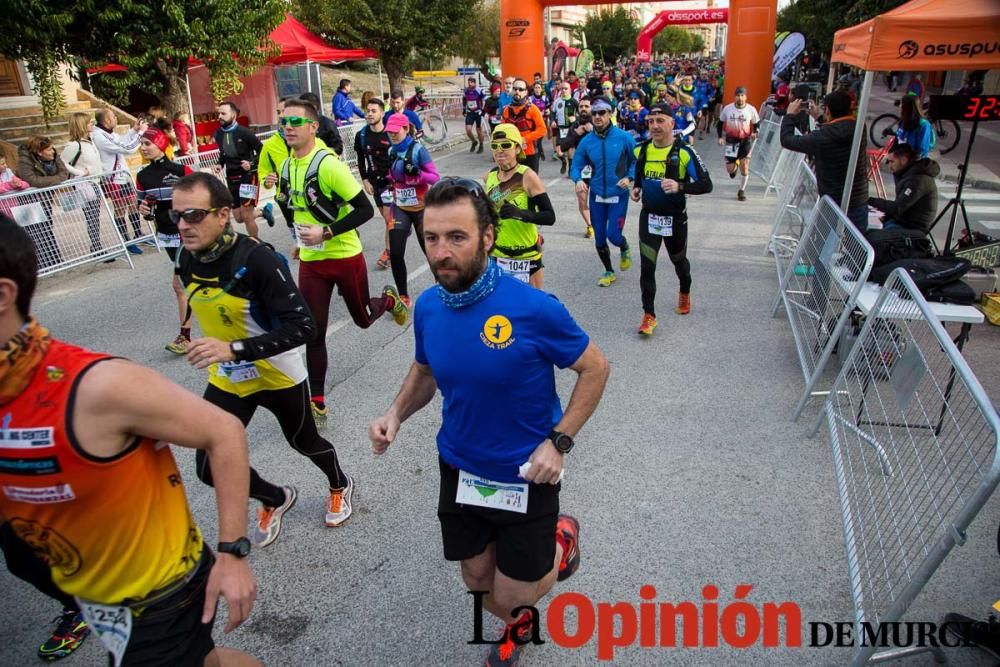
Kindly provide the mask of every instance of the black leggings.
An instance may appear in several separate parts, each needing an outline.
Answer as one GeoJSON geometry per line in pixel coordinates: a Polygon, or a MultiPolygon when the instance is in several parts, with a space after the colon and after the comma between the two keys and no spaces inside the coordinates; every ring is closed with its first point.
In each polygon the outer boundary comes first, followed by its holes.
{"type": "Polygon", "coordinates": [[[60,602],[65,610],[79,611],[78,606],[74,598],[60,590],[54,583],[49,565],[38,556],[24,541],[17,537],[9,523],[0,524],[0,546],[4,554],[7,567],[10,573],[32,585],[43,594],[60,602]]]}
{"type": "MultiPolygon", "coordinates": [[[[206,388],[203,398],[240,419],[245,426],[250,422],[258,406],[264,407],[275,416],[288,443],[297,451],[308,458],[327,475],[330,489],[343,488],[348,480],[340,467],[334,446],[319,434],[312,416],[307,383],[303,382],[293,387],[277,390],[264,390],[244,397],[240,397],[211,385],[206,388]]],[[[268,507],[276,507],[284,503],[285,495],[283,489],[265,480],[251,467],[250,496],[268,507]]],[[[210,486],[214,484],[207,456],[202,449],[196,452],[196,468],[199,479],[210,486]]]]}
{"type": "Polygon", "coordinates": [[[417,240],[422,252],[426,255],[422,233],[424,211],[407,211],[394,207],[393,212],[394,223],[389,235],[391,268],[395,285],[400,295],[408,296],[407,268],[405,261],[405,254],[407,239],[410,234],[411,228],[415,229],[417,240]]]}
{"type": "Polygon", "coordinates": [[[680,293],[690,293],[691,281],[690,264],[686,256],[687,228],[686,214],[675,214],[672,229],[672,236],[665,237],[650,233],[648,225],[648,211],[644,208],[640,211],[639,226],[640,250],[640,281],[642,305],[645,313],[655,316],[655,309],[654,305],[656,289],[655,271],[661,240],[666,248],[680,283],[680,293]]]}

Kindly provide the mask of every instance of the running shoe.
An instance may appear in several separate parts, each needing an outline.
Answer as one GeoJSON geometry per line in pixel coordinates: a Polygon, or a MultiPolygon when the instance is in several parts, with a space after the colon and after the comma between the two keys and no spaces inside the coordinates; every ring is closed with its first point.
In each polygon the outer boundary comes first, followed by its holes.
{"type": "Polygon", "coordinates": [[[125,247],[130,254],[139,255],[143,254],[143,249],[139,248],[137,244],[131,244],[125,247]]]}
{"type": "Polygon", "coordinates": [[[412,310],[413,304],[412,299],[408,296],[404,295],[400,297],[403,302],[408,310],[412,310]]]}
{"type": "Polygon", "coordinates": [[[566,174],[567,168],[567,161],[564,155],[559,157],[561,163],[560,170],[560,174],[566,174]]]}
{"type": "Polygon", "coordinates": [[[678,298],[678,304],[674,311],[678,314],[683,315],[689,314],[691,309],[690,294],[686,293],[679,293],[678,298]]]}
{"type": "Polygon", "coordinates": [[[58,660],[68,656],[81,646],[90,631],[81,614],[75,610],[64,609],[61,615],[52,620],[57,626],[51,637],[38,648],[38,655],[42,660],[53,661],[58,660]]]}
{"type": "Polygon", "coordinates": [[[314,419],[322,419],[327,417],[328,413],[328,407],[323,403],[318,402],[310,399],[311,410],[314,419]]]}
{"type": "Polygon", "coordinates": [[[477,145],[477,141],[473,140],[472,140],[470,144],[470,153],[474,153],[476,150],[477,145]]]}
{"type": "Polygon", "coordinates": [[[594,237],[594,229],[592,225],[588,224],[586,227],[585,234],[584,233],[585,238],[590,239],[594,237]]]}
{"type": "Polygon", "coordinates": [[[732,179],[735,179],[737,172],[735,169],[733,172],[729,173],[729,177],[732,179]]]}
{"type": "Polygon", "coordinates": [[[561,513],[558,518],[556,529],[556,539],[563,548],[563,553],[558,570],[557,581],[565,581],[576,572],[580,564],[579,536],[580,530],[579,522],[574,517],[561,513]]]}
{"type": "Polygon", "coordinates": [[[297,489],[292,486],[282,486],[285,496],[285,501],[280,507],[262,507],[257,510],[257,523],[254,529],[253,544],[259,548],[263,548],[274,542],[280,533],[283,515],[294,505],[297,499],[297,489]]]}
{"type": "Polygon", "coordinates": [[[638,334],[648,337],[652,335],[657,325],[657,321],[655,317],[645,312],[640,326],[638,329],[638,334]]]}
{"type": "Polygon", "coordinates": [[[744,190],[740,189],[737,194],[737,198],[739,201],[743,201],[747,200],[745,195],[744,190]]]}
{"type": "Polygon", "coordinates": [[[330,494],[325,520],[326,527],[340,527],[352,516],[352,499],[354,488],[354,482],[352,477],[347,475],[348,482],[345,488],[332,490],[330,494]]]}
{"type": "Polygon", "coordinates": [[[139,241],[139,245],[142,245],[147,247],[151,247],[155,248],[156,246],[156,242],[150,239],[147,239],[140,242],[139,241]]]}
{"type": "Polygon", "coordinates": [[[629,270],[631,268],[632,264],[630,249],[629,248],[625,248],[621,250],[620,266],[620,270],[625,271],[629,270]]]}
{"type": "Polygon", "coordinates": [[[597,285],[604,287],[608,287],[616,281],[616,274],[612,271],[606,271],[598,281],[597,285]]]}
{"type": "Polygon", "coordinates": [[[178,355],[186,355],[188,351],[190,343],[190,340],[181,334],[178,334],[176,338],[165,346],[166,350],[178,355]]]}
{"type": "Polygon", "coordinates": [[[477,150],[477,154],[482,154],[484,150],[484,146],[483,142],[479,142],[479,145],[477,150]]]}
{"type": "Polygon", "coordinates": [[[400,326],[405,326],[407,322],[409,313],[407,305],[403,297],[401,297],[395,287],[388,286],[383,287],[383,298],[390,299],[392,304],[389,308],[390,313],[395,323],[400,326]]]}
{"type": "Polygon", "coordinates": [[[516,624],[505,626],[501,642],[493,645],[488,649],[485,661],[486,667],[512,667],[518,664],[521,653],[529,645],[531,636],[531,623],[519,620],[516,624]],[[514,641],[515,636],[519,641],[514,641]]]}
{"type": "Polygon", "coordinates": [[[388,249],[384,249],[382,253],[378,260],[376,261],[376,265],[379,270],[387,270],[390,266],[390,260],[389,253],[388,249]]]}
{"type": "Polygon", "coordinates": [[[977,621],[973,618],[956,613],[948,613],[945,617],[946,631],[961,641],[963,645],[975,645],[991,654],[995,658],[1000,658],[1000,622],[994,614],[990,613],[986,621],[977,621]]]}
{"type": "Polygon", "coordinates": [[[267,223],[269,227],[275,227],[275,221],[273,211],[273,202],[268,202],[262,209],[262,216],[267,223]]]}

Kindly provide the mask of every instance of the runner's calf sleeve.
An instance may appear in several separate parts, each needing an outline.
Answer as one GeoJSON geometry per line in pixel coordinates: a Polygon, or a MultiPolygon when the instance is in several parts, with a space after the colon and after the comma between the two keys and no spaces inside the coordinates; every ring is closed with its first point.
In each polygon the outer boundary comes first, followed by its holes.
{"type": "Polygon", "coordinates": [[[597,248],[597,252],[602,263],[606,271],[611,272],[613,271],[610,256],[610,251],[609,247],[605,245],[606,246],[597,248]]]}
{"type": "Polygon", "coordinates": [[[741,181],[740,189],[745,190],[748,183],[750,176],[748,172],[747,174],[743,174],[741,181]]]}

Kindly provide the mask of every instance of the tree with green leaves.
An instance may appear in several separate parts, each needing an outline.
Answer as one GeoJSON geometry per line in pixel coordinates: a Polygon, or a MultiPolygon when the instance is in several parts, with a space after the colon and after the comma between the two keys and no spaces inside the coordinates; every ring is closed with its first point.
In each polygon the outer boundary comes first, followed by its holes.
{"type": "MultiPolygon", "coordinates": [[[[448,41],[454,39],[456,27],[462,24],[479,0],[424,0],[419,2],[401,0],[292,0],[293,14],[308,27],[321,34],[334,36],[346,46],[363,46],[376,49],[389,80],[391,89],[402,90],[403,76],[415,55],[425,61],[439,59],[444,55],[448,41]]],[[[498,26],[494,26],[491,31],[498,32],[498,26]]]]}
{"type": "Polygon", "coordinates": [[[452,37],[447,41],[445,48],[448,53],[471,63],[480,64],[487,62],[491,58],[500,56],[500,21],[499,0],[478,0],[471,11],[454,31],[452,37]]]}
{"type": "Polygon", "coordinates": [[[160,98],[166,111],[187,109],[187,76],[189,57],[206,65],[212,78],[213,95],[217,100],[239,92],[242,87],[239,77],[251,74],[263,65],[276,48],[267,35],[283,21],[287,4],[282,0],[213,0],[209,2],[192,2],[185,0],[158,0],[155,4],[136,0],[119,0],[109,3],[92,0],[10,0],[8,15],[17,17],[17,30],[0,30],[0,53],[9,58],[23,60],[32,75],[47,118],[57,116],[64,107],[58,81],[58,67],[67,63],[73,70],[83,59],[91,67],[117,62],[129,70],[115,79],[115,86],[122,90],[141,83],[160,98]]]}
{"type": "Polygon", "coordinates": [[[620,56],[634,53],[640,28],[638,21],[632,17],[629,11],[623,7],[618,6],[611,10],[601,10],[589,13],[584,23],[573,28],[571,34],[574,41],[582,45],[582,35],[586,35],[587,47],[606,63],[613,62],[620,56]]]}
{"type": "Polygon", "coordinates": [[[659,33],[654,36],[652,45],[654,53],[663,53],[673,56],[689,53],[691,50],[693,33],[674,25],[664,27],[659,33]]]}
{"type": "Polygon", "coordinates": [[[795,0],[779,12],[777,18],[777,31],[801,32],[805,37],[810,52],[815,49],[825,54],[828,60],[832,49],[834,34],[838,30],[867,20],[905,3],[908,0],[826,0],[795,0]]]}

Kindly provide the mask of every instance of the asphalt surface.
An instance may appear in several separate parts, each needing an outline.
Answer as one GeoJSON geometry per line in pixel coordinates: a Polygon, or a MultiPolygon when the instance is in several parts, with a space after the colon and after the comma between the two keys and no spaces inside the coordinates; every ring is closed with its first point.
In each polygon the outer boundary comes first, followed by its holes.
{"type": "MultiPolygon", "coordinates": [[[[794,601],[801,608],[803,647],[627,648],[614,653],[616,664],[638,665],[841,665],[850,661],[850,648],[809,648],[808,622],[851,621],[853,614],[829,439],[825,432],[809,436],[820,405],[811,404],[797,424],[789,420],[803,383],[787,321],[768,317],[776,282],[773,260],[763,252],[776,200],[763,198],[761,182],[752,179],[747,202],[736,201],[736,183],[725,176],[720,148],[710,141],[698,143],[717,185],[714,194],[690,198],[689,255],[693,269],[692,314],[673,315],[677,282],[665,255],[660,264],[659,328],[649,341],[635,335],[641,316],[637,265],[608,290],[595,286],[601,270],[592,242],[584,238],[572,188],[550,161],[540,167],[558,214],[555,227],[545,231],[545,288],[558,296],[611,360],[612,373],[604,398],[568,458],[561,507],[582,521],[582,567],[553,593],[576,591],[594,601],[639,604],[642,585],[655,586],[657,602],[691,602],[703,610],[703,586],[718,586],[720,611],[733,601],[738,584],[752,585],[747,601],[759,611],[766,602],[794,601]]],[[[217,622],[216,642],[249,651],[268,665],[481,665],[484,647],[472,645],[473,607],[455,564],[443,561],[436,515],[437,483],[434,437],[440,422],[440,396],[408,422],[385,457],[373,458],[366,436],[367,423],[389,406],[413,357],[412,333],[386,318],[365,332],[355,327],[336,299],[328,339],[331,361],[327,394],[331,411],[321,431],[337,446],[344,468],[358,480],[354,518],[340,530],[322,527],[325,485],[321,473],[284,443],[274,418],[261,410],[249,426],[251,461],[267,479],[298,486],[301,496],[276,544],[249,557],[261,591],[250,621],[227,637],[217,622]]],[[[147,250],[131,272],[123,262],[86,268],[42,280],[34,311],[57,337],[147,364],[194,392],[202,392],[206,376],[162,348],[177,332],[167,257],[147,250]]],[[[938,621],[949,610],[983,618],[1000,591],[996,535],[1000,509],[994,498],[972,525],[965,545],[955,549],[911,607],[907,620],[938,621]]],[[[0,575],[4,603],[0,665],[31,665],[58,606],[4,571],[0,575]]],[[[1000,395],[997,349],[1000,328],[975,326],[965,354],[995,403],[1000,395]]],[[[194,514],[211,545],[216,542],[215,495],[195,478],[192,453],[174,448],[194,514]]],[[[577,649],[559,649],[552,641],[526,650],[522,665],[595,664],[596,636],[577,649]]],[[[441,173],[480,177],[489,168],[489,156],[460,153],[436,156],[441,173]]],[[[362,228],[372,293],[392,278],[372,268],[381,248],[382,227],[377,218],[362,228]]],[[[407,256],[414,295],[432,282],[413,240],[407,256]]],[[[98,641],[92,637],[65,665],[105,665],[98,641]]],[[[947,654],[954,665],[990,665],[996,662],[978,649],[952,649],[947,654]]],[[[559,394],[567,401],[576,376],[569,370],[558,374],[559,394]]],[[[290,244],[281,226],[262,232],[281,249],[290,244]]],[[[630,205],[626,234],[635,247],[638,207],[630,205]]],[[[934,665],[929,653],[905,661],[905,665],[934,665]]],[[[500,626],[486,618],[488,637],[500,626]]]]}

